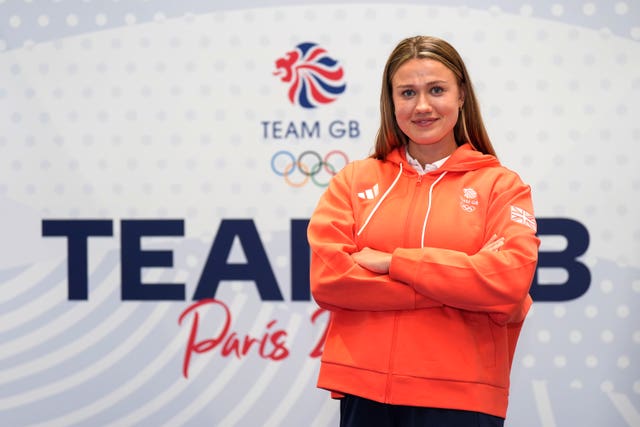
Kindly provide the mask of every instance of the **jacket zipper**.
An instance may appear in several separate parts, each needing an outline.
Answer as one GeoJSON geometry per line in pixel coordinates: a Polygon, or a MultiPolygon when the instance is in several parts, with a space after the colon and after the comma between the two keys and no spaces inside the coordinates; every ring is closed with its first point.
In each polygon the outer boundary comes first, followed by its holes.
{"type": "Polygon", "coordinates": [[[433,191],[435,187],[444,177],[447,173],[447,171],[443,171],[438,177],[429,187],[428,196],[428,204],[427,209],[424,220],[422,230],[421,241],[420,248],[424,248],[426,228],[428,219],[430,215],[431,209],[433,202],[432,197],[433,191]]]}
{"type": "MultiPolygon", "coordinates": [[[[389,357],[388,357],[387,380],[384,398],[385,402],[389,402],[392,391],[392,383],[394,364],[394,355],[396,354],[397,338],[397,332],[401,313],[397,312],[394,315],[394,323],[392,333],[392,339],[389,357]]],[[[414,188],[409,208],[407,210],[407,221],[412,215],[410,213],[416,208],[419,192],[418,187],[421,186],[423,175],[418,174],[418,177],[416,181],[416,188],[414,188]]],[[[405,234],[404,238],[405,244],[409,243],[410,234],[405,234]]],[[[411,227],[407,225],[405,229],[408,233],[411,227]]]]}
{"type": "Polygon", "coordinates": [[[385,403],[389,403],[391,394],[394,363],[394,356],[396,352],[395,350],[397,343],[397,332],[400,313],[396,312],[394,314],[394,322],[392,334],[392,340],[389,357],[387,377],[387,382],[386,386],[384,399],[385,403]]]}

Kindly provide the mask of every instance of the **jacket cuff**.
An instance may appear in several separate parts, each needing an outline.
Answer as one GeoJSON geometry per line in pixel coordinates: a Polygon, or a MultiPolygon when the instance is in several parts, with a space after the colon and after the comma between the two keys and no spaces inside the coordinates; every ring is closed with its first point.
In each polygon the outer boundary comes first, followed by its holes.
{"type": "Polygon", "coordinates": [[[398,248],[393,251],[389,271],[389,276],[394,280],[405,283],[413,287],[415,280],[416,269],[415,268],[415,261],[411,259],[407,256],[409,251],[403,248],[398,248]]]}

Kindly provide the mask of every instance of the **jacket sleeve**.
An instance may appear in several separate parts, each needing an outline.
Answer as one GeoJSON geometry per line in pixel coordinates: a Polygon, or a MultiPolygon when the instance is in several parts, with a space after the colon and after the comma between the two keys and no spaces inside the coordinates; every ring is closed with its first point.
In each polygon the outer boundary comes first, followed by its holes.
{"type": "Polygon", "coordinates": [[[528,294],[536,268],[540,240],[536,235],[536,227],[531,198],[530,187],[521,182],[517,175],[513,173],[500,178],[492,189],[486,219],[485,231],[486,241],[494,234],[505,239],[504,245],[496,252],[483,251],[473,254],[442,248],[396,249],[393,253],[390,269],[391,278],[408,284],[421,294],[450,306],[466,310],[488,312],[493,320],[501,324],[514,323],[523,320],[532,302],[528,294]]]}
{"type": "Polygon", "coordinates": [[[400,281],[394,280],[387,274],[381,275],[362,268],[353,261],[351,254],[359,250],[355,242],[355,224],[351,198],[350,177],[353,173],[353,164],[347,166],[339,173],[333,177],[326,191],[321,197],[309,223],[307,232],[311,253],[310,282],[312,296],[319,306],[331,310],[363,310],[370,311],[403,310],[443,306],[441,304],[418,292],[400,281]]]}

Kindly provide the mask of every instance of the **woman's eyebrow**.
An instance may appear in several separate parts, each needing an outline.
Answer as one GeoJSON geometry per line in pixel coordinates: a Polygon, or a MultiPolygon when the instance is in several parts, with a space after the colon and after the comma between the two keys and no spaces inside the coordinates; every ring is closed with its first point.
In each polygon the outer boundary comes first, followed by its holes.
{"type": "MultiPolygon", "coordinates": [[[[412,83],[407,83],[403,84],[398,84],[393,87],[400,88],[402,88],[413,87],[422,85],[422,83],[418,84],[412,83]]],[[[439,84],[448,84],[449,82],[445,80],[434,80],[426,83],[425,85],[430,86],[430,85],[439,84]]]]}

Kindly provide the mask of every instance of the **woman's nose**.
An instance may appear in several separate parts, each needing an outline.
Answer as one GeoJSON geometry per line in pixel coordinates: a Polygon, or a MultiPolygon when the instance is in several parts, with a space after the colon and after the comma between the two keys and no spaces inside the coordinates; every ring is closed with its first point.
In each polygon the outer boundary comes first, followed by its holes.
{"type": "Polygon", "coordinates": [[[417,97],[416,111],[417,110],[421,112],[427,112],[431,111],[431,106],[430,102],[428,98],[429,97],[424,94],[422,94],[417,97]]]}

